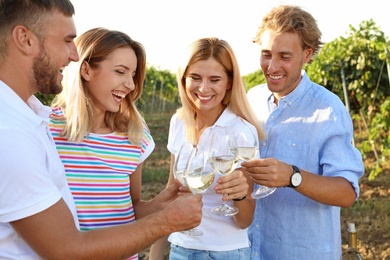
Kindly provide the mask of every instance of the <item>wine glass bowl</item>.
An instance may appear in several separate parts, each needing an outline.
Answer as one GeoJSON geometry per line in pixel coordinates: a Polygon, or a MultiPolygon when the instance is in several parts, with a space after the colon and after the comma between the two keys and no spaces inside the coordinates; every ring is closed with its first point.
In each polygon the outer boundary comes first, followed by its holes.
{"type": "Polygon", "coordinates": [[[193,149],[195,149],[190,158],[187,165],[187,170],[185,176],[185,180],[186,184],[192,193],[204,193],[212,184],[214,180],[215,176],[214,172],[206,167],[206,161],[203,149],[203,147],[199,146],[193,149]]]}
{"type": "Polygon", "coordinates": [[[173,169],[173,174],[176,180],[177,179],[182,185],[186,185],[185,181],[184,176],[186,170],[187,164],[189,160],[191,155],[194,151],[194,147],[191,143],[187,142],[184,142],[181,147],[175,159],[173,169]]]}
{"type": "Polygon", "coordinates": [[[209,161],[212,168],[216,171],[222,175],[227,175],[234,171],[238,163],[238,158],[232,154],[233,155],[228,155],[214,156],[210,157],[209,161]]]}

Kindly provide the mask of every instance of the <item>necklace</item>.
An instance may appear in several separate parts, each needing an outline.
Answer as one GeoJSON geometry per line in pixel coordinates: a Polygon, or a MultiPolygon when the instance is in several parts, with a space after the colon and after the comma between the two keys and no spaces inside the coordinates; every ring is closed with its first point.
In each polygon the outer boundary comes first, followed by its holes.
{"type": "Polygon", "coordinates": [[[93,133],[100,134],[104,134],[112,132],[112,131],[105,123],[101,125],[100,126],[91,128],[92,129],[88,132],[93,133]]]}

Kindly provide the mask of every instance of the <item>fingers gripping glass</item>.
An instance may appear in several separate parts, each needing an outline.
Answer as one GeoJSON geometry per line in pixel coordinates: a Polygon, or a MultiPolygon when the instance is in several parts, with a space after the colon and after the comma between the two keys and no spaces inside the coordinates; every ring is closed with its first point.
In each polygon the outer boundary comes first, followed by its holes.
{"type": "MultiPolygon", "coordinates": [[[[230,142],[232,152],[242,161],[247,161],[251,160],[255,157],[258,150],[259,149],[258,144],[258,140],[257,136],[254,132],[255,129],[252,129],[247,121],[242,120],[243,124],[237,124],[233,125],[228,129],[235,138],[230,139],[231,143],[230,142]]],[[[265,197],[273,193],[277,188],[271,188],[257,184],[258,188],[252,192],[251,196],[253,199],[257,199],[265,197]]]]}

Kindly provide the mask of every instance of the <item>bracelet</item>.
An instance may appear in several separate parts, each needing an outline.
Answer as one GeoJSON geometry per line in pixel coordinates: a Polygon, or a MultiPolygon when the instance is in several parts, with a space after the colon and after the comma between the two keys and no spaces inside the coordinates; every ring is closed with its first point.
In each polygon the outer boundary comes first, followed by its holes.
{"type": "Polygon", "coordinates": [[[231,199],[234,201],[241,201],[247,198],[246,197],[245,195],[244,197],[237,199],[231,199]]]}

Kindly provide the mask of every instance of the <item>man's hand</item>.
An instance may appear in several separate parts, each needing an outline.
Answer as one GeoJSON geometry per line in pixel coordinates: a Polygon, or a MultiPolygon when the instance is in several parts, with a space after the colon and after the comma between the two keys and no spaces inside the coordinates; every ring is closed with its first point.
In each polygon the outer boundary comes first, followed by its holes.
{"type": "Polygon", "coordinates": [[[195,227],[199,225],[202,217],[202,209],[203,205],[202,200],[202,194],[193,194],[195,195],[181,196],[178,197],[173,201],[161,212],[166,219],[164,223],[168,229],[171,229],[171,232],[181,231],[190,229],[195,227]]]}
{"type": "Polygon", "coordinates": [[[170,203],[178,197],[179,187],[181,186],[180,182],[176,181],[175,182],[175,183],[167,187],[163,190],[157,195],[155,197],[154,199],[157,206],[158,204],[160,209],[165,209],[168,205],[170,203]]]}
{"type": "Polygon", "coordinates": [[[274,158],[267,158],[263,159],[254,159],[246,162],[242,162],[241,166],[245,168],[249,175],[255,183],[269,187],[284,187],[290,185],[290,179],[292,172],[291,165],[285,163],[274,158]]]}

